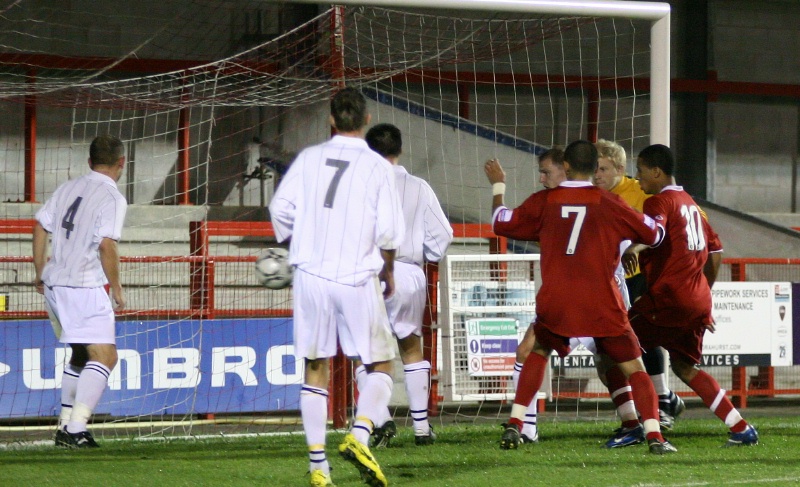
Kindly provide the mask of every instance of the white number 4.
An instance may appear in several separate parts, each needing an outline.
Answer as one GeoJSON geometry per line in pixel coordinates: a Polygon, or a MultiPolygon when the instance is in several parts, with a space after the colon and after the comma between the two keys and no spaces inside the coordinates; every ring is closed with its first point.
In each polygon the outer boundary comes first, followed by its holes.
{"type": "Polygon", "coordinates": [[[568,218],[572,213],[576,214],[569,240],[567,246],[566,254],[570,255],[574,254],[578,242],[579,236],[586,214],[586,206],[563,206],[561,213],[562,218],[568,218]]]}

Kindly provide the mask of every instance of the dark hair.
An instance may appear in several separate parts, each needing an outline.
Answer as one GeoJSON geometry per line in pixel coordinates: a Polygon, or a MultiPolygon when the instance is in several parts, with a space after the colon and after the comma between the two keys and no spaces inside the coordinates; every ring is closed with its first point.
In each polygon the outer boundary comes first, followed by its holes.
{"type": "Polygon", "coordinates": [[[673,176],[675,168],[675,164],[674,157],[671,151],[667,146],[660,144],[654,144],[643,149],[638,156],[642,163],[649,168],[659,168],[668,176],[673,176]]]}
{"type": "Polygon", "coordinates": [[[592,143],[585,140],[579,140],[573,142],[568,145],[564,152],[564,160],[569,163],[571,168],[575,173],[582,174],[593,174],[597,168],[598,160],[598,153],[596,147],[592,143]]]}
{"type": "Polygon", "coordinates": [[[335,95],[331,100],[331,112],[337,131],[342,132],[352,132],[360,130],[365,125],[367,112],[366,105],[366,99],[356,88],[350,87],[346,87],[339,91],[335,95]]]}
{"type": "Polygon", "coordinates": [[[564,160],[564,151],[560,146],[555,146],[542,153],[538,156],[538,161],[544,161],[542,160],[550,159],[554,165],[563,166],[564,160]]]}
{"type": "Polygon", "coordinates": [[[92,142],[89,151],[89,155],[92,166],[99,165],[114,166],[120,158],[124,156],[124,146],[120,139],[114,136],[108,134],[97,136],[92,142]]]}
{"type": "Polygon", "coordinates": [[[367,133],[365,137],[367,143],[371,149],[384,157],[396,157],[400,155],[402,151],[402,140],[400,130],[394,125],[386,123],[382,123],[374,126],[367,133]]]}

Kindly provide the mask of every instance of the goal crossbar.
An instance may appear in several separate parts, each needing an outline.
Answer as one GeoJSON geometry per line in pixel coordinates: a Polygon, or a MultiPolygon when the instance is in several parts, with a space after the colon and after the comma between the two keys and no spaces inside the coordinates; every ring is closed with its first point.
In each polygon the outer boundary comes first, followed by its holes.
{"type": "MultiPolygon", "coordinates": [[[[650,93],[651,100],[650,123],[650,143],[670,145],[670,20],[671,6],[665,2],[626,1],[618,0],[392,0],[392,7],[400,7],[430,9],[446,9],[501,12],[537,13],[552,15],[565,15],[599,17],[617,17],[647,20],[651,22],[651,45],[650,60],[651,64],[650,93]]],[[[375,0],[338,0],[337,5],[367,6],[376,5],[375,0]]],[[[326,4],[330,3],[317,0],[290,0],[294,3],[326,4]]],[[[279,0],[262,0],[266,2],[275,2],[279,0]]]]}

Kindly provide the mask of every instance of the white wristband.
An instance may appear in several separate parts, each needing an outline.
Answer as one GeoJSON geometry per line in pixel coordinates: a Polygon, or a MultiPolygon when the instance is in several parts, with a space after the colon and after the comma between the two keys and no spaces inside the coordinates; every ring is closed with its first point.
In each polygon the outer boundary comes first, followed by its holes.
{"type": "Polygon", "coordinates": [[[500,195],[504,195],[506,188],[506,184],[502,182],[497,182],[492,185],[492,190],[493,196],[500,195]]]}

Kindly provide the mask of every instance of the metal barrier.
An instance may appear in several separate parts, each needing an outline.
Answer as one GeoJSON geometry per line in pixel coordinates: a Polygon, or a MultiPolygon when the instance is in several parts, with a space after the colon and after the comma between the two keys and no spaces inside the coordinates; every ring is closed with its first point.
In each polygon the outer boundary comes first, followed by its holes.
{"type": "MultiPolygon", "coordinates": [[[[226,256],[212,255],[210,242],[213,237],[253,237],[274,238],[274,231],[270,222],[217,222],[199,221],[189,223],[189,256],[158,256],[122,257],[124,285],[130,290],[131,308],[120,313],[120,318],[199,318],[281,316],[291,316],[289,289],[269,306],[263,306],[275,292],[248,300],[235,299],[236,306],[218,306],[217,295],[233,285],[220,281],[224,275],[244,276],[236,286],[258,288],[250,270],[243,271],[242,265],[253,265],[256,255],[226,256]],[[169,275],[170,284],[164,287],[160,279],[169,275]],[[165,297],[179,306],[164,306],[165,297]]],[[[0,256],[0,269],[13,270],[14,282],[0,282],[3,289],[15,288],[14,294],[2,291],[4,307],[0,307],[0,319],[43,319],[47,317],[42,299],[37,297],[32,283],[34,274],[31,256],[0,256]]],[[[718,281],[777,281],[800,282],[800,259],[725,258],[718,281]]],[[[748,397],[800,394],[800,388],[776,388],[774,366],[759,366],[756,375],[748,377],[746,366],[732,366],[732,386],[728,391],[738,407],[746,407],[748,397]]],[[[437,264],[427,264],[425,268],[429,284],[429,296],[423,330],[425,358],[436,368],[438,364],[437,349],[437,297],[438,268],[437,264]]],[[[351,372],[342,356],[335,358],[332,396],[334,424],[343,425],[347,422],[346,411],[352,400],[351,372]]],[[[479,239],[488,244],[490,253],[505,252],[507,240],[493,234],[490,225],[480,224],[453,225],[455,237],[461,239],[479,239]]],[[[29,219],[0,220],[0,234],[31,234],[36,221],[29,219]]],[[[430,412],[436,414],[441,398],[438,392],[438,376],[432,376],[430,412]]],[[[555,394],[559,397],[602,397],[605,393],[563,391],[555,394]]]]}

